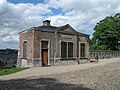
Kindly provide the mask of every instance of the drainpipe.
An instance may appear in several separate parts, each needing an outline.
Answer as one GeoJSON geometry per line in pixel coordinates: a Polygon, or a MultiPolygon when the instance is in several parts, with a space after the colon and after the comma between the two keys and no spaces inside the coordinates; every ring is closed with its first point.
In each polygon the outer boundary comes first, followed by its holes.
{"type": "Polygon", "coordinates": [[[80,64],[79,53],[80,55],[79,50],[80,50],[79,41],[79,36],[77,32],[77,49],[76,53],[77,51],[77,56],[76,61],[77,59],[78,64],[80,64]]]}
{"type": "Polygon", "coordinates": [[[57,35],[58,31],[57,33],[57,28],[55,31],[55,42],[54,55],[54,65],[55,65],[57,54],[57,41],[58,43],[57,37],[58,39],[57,35]]]}

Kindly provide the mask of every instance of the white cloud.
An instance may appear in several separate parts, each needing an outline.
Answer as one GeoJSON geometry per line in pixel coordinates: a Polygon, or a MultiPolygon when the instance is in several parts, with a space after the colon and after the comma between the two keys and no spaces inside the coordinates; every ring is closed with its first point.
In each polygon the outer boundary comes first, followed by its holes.
{"type": "Polygon", "coordinates": [[[64,10],[64,14],[61,19],[57,19],[60,18],[59,15],[57,16],[48,17],[50,18],[54,21],[53,23],[60,25],[60,23],[59,22],[63,22],[66,23],[66,22],[72,25],[76,29],[81,32],[89,34],[92,36],[93,29],[96,23],[103,19],[107,16],[109,15],[113,15],[120,12],[120,0],[49,0],[49,4],[53,7],[58,8],[62,8],[63,12],[64,10]],[[70,19],[63,19],[63,18],[66,18],[67,17],[70,19]],[[59,20],[58,22],[57,21],[58,20],[59,20]]]}
{"type": "Polygon", "coordinates": [[[36,5],[28,3],[21,3],[17,4],[9,3],[5,0],[1,0],[3,1],[0,1],[0,43],[1,41],[0,46],[0,48],[6,48],[6,46],[8,46],[12,48],[14,48],[18,47],[18,32],[22,31],[27,28],[34,26],[41,25],[41,21],[45,20],[44,19],[43,13],[44,14],[48,14],[53,12],[49,9],[49,8],[47,4],[46,5],[42,4],[36,4],[36,5]]]}
{"type": "Polygon", "coordinates": [[[102,19],[109,15],[113,15],[120,12],[120,0],[45,0],[46,3],[40,3],[36,4],[28,3],[21,3],[15,4],[7,2],[7,0],[0,0],[0,48],[4,48],[8,47],[13,48],[17,48],[18,46],[18,32],[22,31],[27,28],[34,26],[38,26],[42,24],[42,21],[46,19],[50,19],[52,25],[60,26],[65,24],[69,24],[78,31],[89,34],[92,36],[93,29],[97,21],[102,20],[102,19]],[[57,9],[61,8],[63,12],[56,15],[54,15],[54,11],[51,10],[50,7],[57,9]],[[48,16],[46,15],[49,14],[48,16]]]}
{"type": "Polygon", "coordinates": [[[0,4],[5,4],[7,1],[8,0],[0,0],[0,4]]]}

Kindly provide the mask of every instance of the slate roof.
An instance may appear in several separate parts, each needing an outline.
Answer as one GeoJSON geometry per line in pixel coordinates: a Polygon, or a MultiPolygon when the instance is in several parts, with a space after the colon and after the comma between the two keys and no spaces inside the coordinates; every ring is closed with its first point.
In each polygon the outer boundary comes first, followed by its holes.
{"type": "Polygon", "coordinates": [[[36,31],[40,31],[51,32],[55,32],[57,29],[57,32],[71,34],[73,34],[82,36],[89,37],[89,35],[88,34],[84,34],[79,32],[75,30],[68,24],[66,24],[66,25],[58,27],[54,26],[43,26],[33,27],[21,32],[20,33],[28,31],[32,29],[36,31]],[[74,32],[73,33],[69,32],[63,32],[64,28],[65,30],[67,28],[72,28],[70,29],[74,32]]]}
{"type": "Polygon", "coordinates": [[[51,26],[41,26],[37,27],[34,27],[36,31],[37,30],[45,31],[52,32],[50,31],[55,32],[55,30],[59,27],[51,26]]]}

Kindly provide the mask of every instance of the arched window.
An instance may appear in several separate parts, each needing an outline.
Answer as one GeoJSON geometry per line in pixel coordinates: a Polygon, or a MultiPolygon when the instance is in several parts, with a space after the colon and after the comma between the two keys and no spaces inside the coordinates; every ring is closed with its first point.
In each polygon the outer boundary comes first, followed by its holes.
{"type": "Polygon", "coordinates": [[[27,41],[24,41],[23,44],[23,58],[26,58],[27,56],[27,41]]]}

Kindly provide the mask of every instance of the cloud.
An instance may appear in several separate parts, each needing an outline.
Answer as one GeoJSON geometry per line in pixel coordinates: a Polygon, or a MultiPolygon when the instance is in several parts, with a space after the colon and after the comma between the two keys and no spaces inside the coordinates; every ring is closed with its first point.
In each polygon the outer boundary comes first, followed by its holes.
{"type": "Polygon", "coordinates": [[[0,1],[0,41],[1,43],[0,48],[6,48],[6,46],[9,46],[11,48],[17,48],[18,46],[18,32],[23,31],[23,30],[33,26],[41,25],[41,21],[43,21],[45,16],[42,15],[45,14],[49,14],[53,12],[49,9],[48,5],[41,4],[39,3],[35,5],[30,3],[20,3],[16,4],[10,3],[5,0],[1,0],[3,1],[0,1]]]}
{"type": "Polygon", "coordinates": [[[103,19],[107,16],[109,15],[113,15],[120,12],[120,0],[43,0],[46,2],[44,3],[36,3],[38,4],[30,3],[20,3],[16,4],[8,2],[6,1],[8,0],[0,0],[0,48],[4,48],[8,47],[11,48],[18,48],[18,32],[22,31],[30,27],[42,25],[42,21],[46,19],[50,19],[52,25],[61,26],[65,24],[69,24],[78,31],[82,32],[83,33],[90,34],[90,37],[92,37],[93,29],[96,23],[103,19]],[[60,9],[61,11],[57,13],[52,9],[58,10],[60,9]],[[54,14],[55,13],[57,14],[54,14]]]}
{"type": "Polygon", "coordinates": [[[120,0],[48,0],[49,5],[55,8],[62,8],[64,14],[61,16],[63,17],[55,16],[48,17],[53,20],[53,23],[60,25],[62,22],[62,25],[64,21],[64,23],[68,23],[70,24],[77,30],[84,33],[90,34],[92,38],[93,27],[94,29],[95,24],[106,17],[106,16],[113,15],[120,12],[120,0]],[[67,17],[68,19],[65,18],[67,17]],[[58,19],[61,18],[63,19],[58,19]]]}

